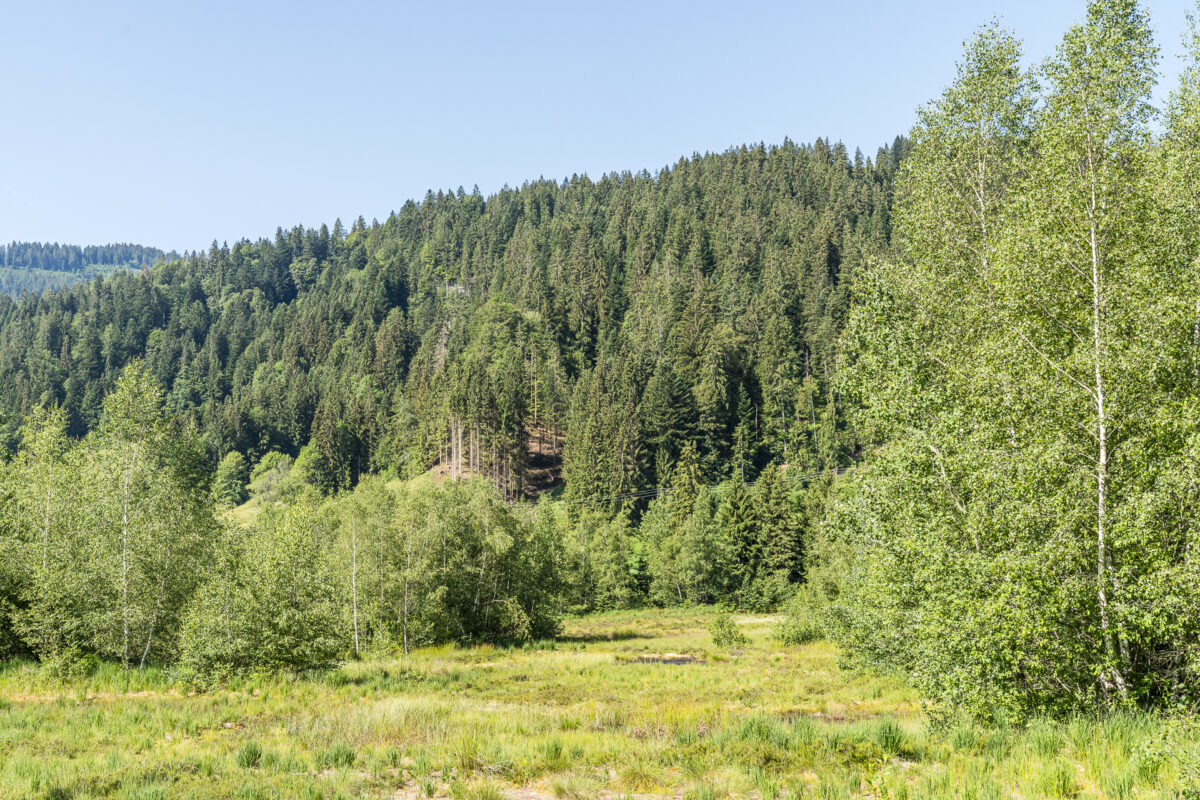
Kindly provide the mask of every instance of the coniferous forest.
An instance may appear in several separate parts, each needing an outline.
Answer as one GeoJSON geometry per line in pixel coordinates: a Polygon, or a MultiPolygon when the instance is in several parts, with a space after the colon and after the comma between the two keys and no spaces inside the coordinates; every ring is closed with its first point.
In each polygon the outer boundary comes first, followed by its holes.
{"type": "MultiPolygon", "coordinates": [[[[213,639],[212,591],[227,599],[241,570],[272,557],[305,559],[313,615],[357,641],[476,641],[551,634],[560,611],[727,600],[746,607],[771,608],[783,602],[802,573],[804,509],[792,489],[853,463],[857,446],[836,385],[837,339],[851,304],[845,275],[889,250],[892,183],[908,142],[901,137],[870,159],[827,144],[748,147],[684,160],[658,173],[537,182],[487,198],[458,190],[409,203],[382,223],[278,231],[274,239],[242,243],[0,306],[0,341],[11,500],[10,647],[53,659],[91,653],[127,664],[220,652],[227,668],[324,662],[345,649],[345,638],[332,635],[275,659],[213,639]],[[344,570],[328,565],[346,534],[352,554],[383,566],[362,576],[362,608],[352,596],[351,628],[340,625],[344,570]],[[236,507],[252,496],[261,543],[250,543],[239,527],[218,545],[211,509],[236,507]],[[430,472],[452,486],[407,495],[385,486],[430,472]],[[315,550],[277,553],[289,536],[315,550]],[[536,497],[562,499],[554,505],[505,504],[536,497]],[[492,526],[513,536],[501,546],[487,536],[492,526]],[[323,503],[328,524],[305,527],[323,503]],[[452,489],[464,477],[476,488],[452,489]]],[[[245,597],[246,608],[221,607],[255,636],[275,637],[254,614],[272,614],[269,599],[245,597]]],[[[244,592],[265,586],[246,574],[244,592]]]]}
{"type": "Polygon", "coordinates": [[[57,289],[123,269],[136,270],[151,266],[161,261],[178,259],[176,252],[165,253],[159,249],[129,244],[116,244],[82,247],[55,243],[13,242],[7,245],[0,244],[0,294],[16,298],[24,294],[39,294],[47,289],[57,289]]]}
{"type": "Polygon", "coordinates": [[[657,171],[534,181],[487,196],[460,188],[409,201],[384,219],[293,228],[180,256],[121,245],[116,252],[15,245],[0,252],[0,266],[77,271],[92,263],[145,265],[22,298],[0,297],[0,652],[71,675],[103,661],[133,669],[162,664],[201,687],[259,671],[325,668],[373,652],[405,653],[441,643],[510,645],[554,638],[567,614],[707,604],[782,615],[777,634],[784,642],[834,641],[844,665],[904,677],[936,711],[1000,724],[1108,710],[1194,712],[1200,700],[1200,47],[1195,27],[1178,86],[1162,109],[1151,104],[1161,64],[1146,12],[1132,0],[1093,0],[1050,58],[1029,68],[1016,35],[992,23],[967,44],[951,84],[919,111],[911,132],[868,155],[822,139],[697,154],[657,171]]]}

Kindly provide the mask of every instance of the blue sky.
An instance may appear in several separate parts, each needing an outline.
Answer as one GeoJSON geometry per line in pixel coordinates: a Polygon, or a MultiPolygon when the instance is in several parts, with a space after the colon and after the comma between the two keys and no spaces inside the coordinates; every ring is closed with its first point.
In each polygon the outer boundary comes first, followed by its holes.
{"type": "MultiPolygon", "coordinates": [[[[749,142],[832,138],[870,154],[910,126],[914,110],[949,82],[964,39],[994,15],[1023,38],[1031,61],[1050,54],[1066,27],[1083,16],[1084,2],[1052,0],[995,0],[990,3],[821,2],[379,3],[131,2],[65,3],[6,0],[0,4],[0,70],[4,113],[0,119],[0,240],[48,240],[82,244],[128,241],[181,250],[272,234],[277,226],[379,217],[433,188],[479,187],[486,193],[536,177],[658,168],[688,154],[749,142]]],[[[1175,72],[1188,0],[1148,0],[1169,76],[1175,72]]]]}

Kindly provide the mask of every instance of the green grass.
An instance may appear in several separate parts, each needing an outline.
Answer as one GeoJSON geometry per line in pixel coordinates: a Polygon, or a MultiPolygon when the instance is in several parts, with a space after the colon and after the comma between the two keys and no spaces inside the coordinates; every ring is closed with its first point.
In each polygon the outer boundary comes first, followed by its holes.
{"type": "Polygon", "coordinates": [[[561,639],[524,648],[434,648],[403,657],[381,657],[348,663],[330,674],[253,676],[208,693],[191,693],[160,670],[126,672],[106,663],[86,677],[60,678],[22,661],[0,665],[0,798],[524,798],[846,798],[1164,798],[1182,796],[1178,761],[1148,755],[1147,744],[1163,739],[1165,723],[1139,714],[1063,723],[1038,719],[1014,728],[990,728],[966,721],[934,728],[924,720],[917,695],[900,681],[841,671],[829,643],[781,647],[770,638],[774,618],[734,616],[750,643],[734,652],[714,646],[706,629],[716,612],[702,610],[617,613],[568,620],[561,639]],[[642,657],[666,652],[695,656],[689,663],[659,663],[642,657]]]}

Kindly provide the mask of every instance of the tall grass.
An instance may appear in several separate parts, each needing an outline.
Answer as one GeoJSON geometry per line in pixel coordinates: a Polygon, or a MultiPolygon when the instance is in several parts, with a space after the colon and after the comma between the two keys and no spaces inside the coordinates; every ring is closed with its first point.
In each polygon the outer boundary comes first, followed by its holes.
{"type": "Polygon", "coordinates": [[[649,795],[760,800],[863,797],[989,799],[1015,797],[1174,798],[1187,792],[1189,757],[1200,763],[1199,746],[1158,717],[1133,713],[1060,721],[1037,719],[1009,728],[962,721],[946,726],[927,725],[915,694],[897,680],[842,671],[829,644],[780,645],[770,618],[738,618],[750,641],[735,651],[714,649],[707,629],[715,612],[698,609],[684,612],[643,611],[568,620],[564,639],[553,648],[437,648],[402,657],[369,657],[328,673],[252,676],[208,693],[191,694],[160,670],[129,671],[101,663],[89,675],[65,680],[25,661],[0,663],[0,798],[311,797],[505,797],[519,788],[525,798],[583,798],[649,795]],[[635,657],[647,652],[693,654],[689,664],[639,663],[635,657]]]}

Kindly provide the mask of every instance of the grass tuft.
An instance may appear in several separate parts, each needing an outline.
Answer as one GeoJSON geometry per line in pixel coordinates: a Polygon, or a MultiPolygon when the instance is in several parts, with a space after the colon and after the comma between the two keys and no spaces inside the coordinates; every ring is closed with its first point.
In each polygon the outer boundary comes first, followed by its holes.
{"type": "Polygon", "coordinates": [[[238,767],[245,769],[257,768],[261,764],[263,753],[261,746],[256,742],[248,742],[238,750],[235,759],[238,767]]]}
{"type": "Polygon", "coordinates": [[[873,733],[873,739],[886,756],[895,756],[905,751],[907,741],[907,737],[903,729],[893,718],[885,718],[876,723],[873,733]]]}
{"type": "Polygon", "coordinates": [[[1055,760],[1042,765],[1038,773],[1036,785],[1041,796],[1058,800],[1076,797],[1079,793],[1079,786],[1074,766],[1062,760],[1055,760]]]}
{"type": "Polygon", "coordinates": [[[345,769],[353,766],[357,758],[355,750],[344,743],[338,743],[320,754],[318,763],[322,768],[331,769],[345,769]]]}

